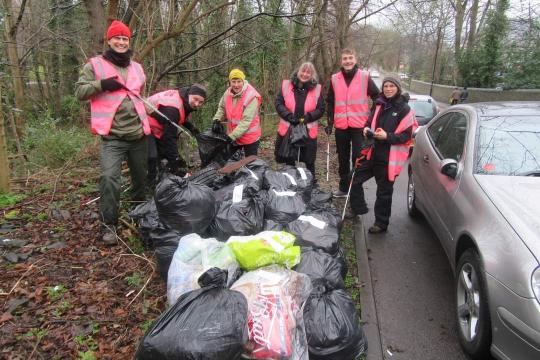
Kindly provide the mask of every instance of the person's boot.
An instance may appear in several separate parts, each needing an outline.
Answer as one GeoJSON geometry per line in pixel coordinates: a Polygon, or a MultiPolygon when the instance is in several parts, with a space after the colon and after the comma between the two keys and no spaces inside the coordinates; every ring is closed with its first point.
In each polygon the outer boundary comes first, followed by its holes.
{"type": "Polygon", "coordinates": [[[333,197],[338,198],[343,198],[347,196],[347,192],[342,191],[338,189],[338,190],[332,192],[333,197]]]}
{"type": "Polygon", "coordinates": [[[375,224],[369,228],[368,231],[369,233],[374,234],[379,234],[387,231],[387,226],[379,225],[380,224],[375,224]]]}
{"type": "Polygon", "coordinates": [[[101,241],[107,246],[113,246],[117,244],[118,242],[117,238],[116,225],[104,224],[102,226],[102,234],[101,241]]]}

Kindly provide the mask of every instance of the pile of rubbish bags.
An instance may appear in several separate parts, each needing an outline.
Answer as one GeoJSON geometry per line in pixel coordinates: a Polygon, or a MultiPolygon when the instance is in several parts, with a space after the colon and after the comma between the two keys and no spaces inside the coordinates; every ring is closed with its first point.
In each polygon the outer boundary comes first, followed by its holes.
{"type": "Polygon", "coordinates": [[[347,272],[346,262],[340,244],[341,217],[331,202],[332,196],[313,185],[313,175],[306,169],[286,166],[277,171],[271,169],[259,158],[231,174],[219,177],[211,187],[169,174],[163,175],[152,200],[135,208],[130,215],[137,223],[145,242],[154,248],[159,272],[167,284],[168,309],[155,321],[140,343],[135,359],[277,359],[305,360],[312,359],[353,360],[367,351],[367,343],[359,321],[354,302],[344,289],[344,278],[347,272]]]}

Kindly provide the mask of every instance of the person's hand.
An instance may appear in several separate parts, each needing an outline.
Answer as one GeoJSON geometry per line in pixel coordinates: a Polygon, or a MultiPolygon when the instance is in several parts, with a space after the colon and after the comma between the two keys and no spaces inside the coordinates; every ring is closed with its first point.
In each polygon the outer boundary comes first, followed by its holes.
{"type": "Polygon", "coordinates": [[[200,135],[200,133],[199,129],[194,126],[192,126],[189,130],[194,137],[196,137],[200,135]]]}
{"type": "Polygon", "coordinates": [[[333,127],[332,125],[327,125],[324,130],[325,130],[325,132],[329,137],[332,133],[333,127]]]}
{"type": "Polygon", "coordinates": [[[117,76],[115,76],[107,78],[101,80],[101,87],[103,91],[115,91],[124,88],[124,87],[121,83],[116,80],[117,76]]]}
{"type": "Polygon", "coordinates": [[[375,139],[380,140],[386,140],[387,138],[387,134],[382,128],[378,128],[375,130],[374,137],[375,139]]]}
{"type": "Polygon", "coordinates": [[[212,132],[216,133],[221,134],[224,132],[223,127],[219,120],[214,120],[212,127],[212,132]]]}
{"type": "Polygon", "coordinates": [[[298,119],[295,117],[291,117],[291,119],[289,121],[290,124],[294,126],[298,125],[299,123],[299,119],[298,119]]]}
{"type": "Polygon", "coordinates": [[[234,141],[228,134],[226,137],[226,140],[229,144],[234,146],[235,145],[236,145],[235,139],[234,141]]]}
{"type": "Polygon", "coordinates": [[[355,168],[359,168],[361,164],[365,157],[363,156],[359,156],[361,157],[356,158],[355,163],[355,168]]]}

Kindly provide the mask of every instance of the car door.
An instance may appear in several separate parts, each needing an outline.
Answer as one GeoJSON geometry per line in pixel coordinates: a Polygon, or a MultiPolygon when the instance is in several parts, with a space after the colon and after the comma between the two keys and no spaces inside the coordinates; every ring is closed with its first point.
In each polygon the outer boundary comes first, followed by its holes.
{"type": "Polygon", "coordinates": [[[464,162],[463,155],[468,123],[466,115],[460,112],[449,112],[428,127],[428,135],[432,146],[423,154],[421,166],[427,196],[430,200],[433,227],[448,253],[452,238],[450,230],[455,223],[457,207],[454,202],[454,196],[459,187],[464,162]],[[455,179],[441,173],[442,162],[446,159],[452,159],[458,161],[458,172],[455,179]]]}

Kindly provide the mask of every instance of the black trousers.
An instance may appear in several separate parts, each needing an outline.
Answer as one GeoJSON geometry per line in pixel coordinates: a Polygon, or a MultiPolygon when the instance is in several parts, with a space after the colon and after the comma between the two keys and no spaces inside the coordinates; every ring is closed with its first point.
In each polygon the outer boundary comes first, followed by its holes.
{"type": "Polygon", "coordinates": [[[374,176],[377,185],[375,207],[374,205],[375,220],[375,224],[385,228],[388,226],[391,213],[392,199],[394,182],[388,179],[388,163],[377,163],[371,160],[365,160],[356,171],[351,190],[350,198],[352,211],[355,215],[367,213],[367,207],[364,196],[363,183],[374,176]]]}
{"type": "Polygon", "coordinates": [[[339,129],[335,128],[335,135],[338,158],[339,166],[339,177],[340,175],[339,189],[343,192],[347,192],[349,184],[349,177],[351,170],[351,149],[352,151],[352,164],[354,164],[356,159],[360,154],[364,138],[361,128],[355,128],[339,129]]]}
{"type": "Polygon", "coordinates": [[[260,142],[260,140],[257,140],[256,142],[249,144],[243,145],[239,145],[240,148],[243,148],[245,157],[247,157],[253,155],[257,155],[260,142]]]}

